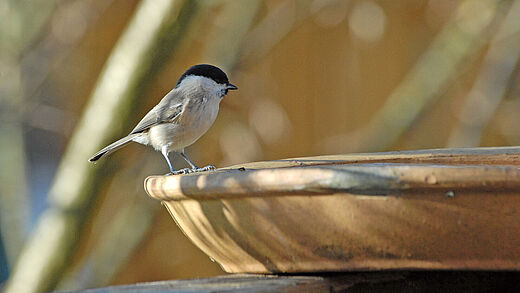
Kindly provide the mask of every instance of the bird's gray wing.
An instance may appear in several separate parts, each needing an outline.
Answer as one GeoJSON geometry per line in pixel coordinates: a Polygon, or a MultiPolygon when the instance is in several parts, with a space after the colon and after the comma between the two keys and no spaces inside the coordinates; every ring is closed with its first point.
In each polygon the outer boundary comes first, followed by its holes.
{"type": "Polygon", "coordinates": [[[163,123],[171,122],[177,118],[181,114],[184,109],[185,100],[182,97],[178,91],[172,90],[150,111],[143,118],[131,132],[130,134],[139,133],[147,130],[151,127],[163,123]]]}

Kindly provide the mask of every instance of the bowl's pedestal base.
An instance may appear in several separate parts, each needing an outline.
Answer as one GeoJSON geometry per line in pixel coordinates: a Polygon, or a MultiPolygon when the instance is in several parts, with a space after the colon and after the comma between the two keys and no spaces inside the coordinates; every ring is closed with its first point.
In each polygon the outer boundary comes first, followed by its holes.
{"type": "Polygon", "coordinates": [[[455,292],[520,292],[520,272],[458,271],[388,271],[386,272],[367,272],[335,273],[319,275],[246,275],[242,274],[221,276],[214,278],[185,280],[165,281],[93,289],[77,292],[102,293],[135,292],[235,292],[455,292]]]}

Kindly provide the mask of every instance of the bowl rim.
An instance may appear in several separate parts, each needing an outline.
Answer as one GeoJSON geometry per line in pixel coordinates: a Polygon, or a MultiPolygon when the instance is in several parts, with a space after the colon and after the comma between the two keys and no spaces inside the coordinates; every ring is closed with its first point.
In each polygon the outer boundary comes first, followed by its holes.
{"type": "Polygon", "coordinates": [[[249,163],[220,169],[215,172],[209,172],[170,176],[151,176],[145,179],[145,189],[149,196],[155,199],[168,201],[191,200],[216,200],[234,198],[301,195],[318,196],[340,193],[344,195],[363,195],[384,196],[410,193],[439,192],[451,197],[455,193],[471,191],[488,192],[518,192],[520,188],[520,147],[493,147],[491,148],[468,148],[423,150],[324,156],[249,163]]]}

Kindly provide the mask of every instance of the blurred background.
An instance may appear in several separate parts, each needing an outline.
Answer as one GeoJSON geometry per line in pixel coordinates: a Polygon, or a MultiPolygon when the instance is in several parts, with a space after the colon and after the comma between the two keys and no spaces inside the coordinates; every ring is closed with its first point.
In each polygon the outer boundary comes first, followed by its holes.
{"type": "MultiPolygon", "coordinates": [[[[240,90],[231,92],[222,102],[220,113],[212,129],[187,151],[198,165],[214,164],[220,167],[252,161],[342,153],[431,148],[520,145],[519,55],[520,51],[520,1],[478,0],[254,0],[242,1],[220,0],[0,0],[0,281],[5,292],[42,292],[50,290],[67,290],[159,280],[215,276],[225,273],[186,238],[159,203],[146,197],[142,184],[147,175],[167,173],[168,168],[160,154],[134,143],[94,165],[86,160],[100,148],[125,134],[174,86],[178,78],[191,64],[211,63],[223,68],[240,90]]],[[[174,165],[181,169],[185,164],[177,158],[174,165]]]]}

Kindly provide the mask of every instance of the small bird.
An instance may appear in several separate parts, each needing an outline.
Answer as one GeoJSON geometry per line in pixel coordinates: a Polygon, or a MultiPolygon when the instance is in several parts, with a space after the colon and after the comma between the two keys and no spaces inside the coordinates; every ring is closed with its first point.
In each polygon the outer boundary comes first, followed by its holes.
{"type": "Polygon", "coordinates": [[[180,77],[175,87],[151,110],[145,116],[129,134],[104,148],[88,160],[93,163],[103,156],[116,150],[130,142],[135,142],[153,147],[156,151],[160,151],[168,163],[170,174],[184,174],[204,171],[215,170],[216,166],[210,165],[200,168],[185,154],[184,149],[199,139],[210,127],[214,122],[218,114],[220,101],[226,96],[229,90],[238,90],[236,86],[230,83],[227,76],[222,70],[215,66],[207,64],[200,64],[191,67],[180,77]],[[179,153],[184,160],[192,167],[179,170],[174,169],[169,158],[169,152],[179,153]]]}

